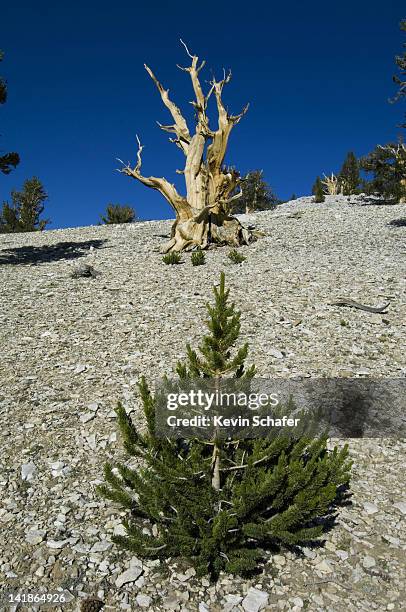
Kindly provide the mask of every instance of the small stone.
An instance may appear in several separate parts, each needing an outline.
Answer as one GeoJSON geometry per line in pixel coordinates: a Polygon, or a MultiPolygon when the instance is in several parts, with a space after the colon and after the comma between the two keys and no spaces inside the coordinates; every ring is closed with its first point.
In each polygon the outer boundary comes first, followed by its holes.
{"type": "Polygon", "coordinates": [[[72,547],[72,549],[76,552],[77,552],[81,554],[87,554],[89,551],[89,546],[85,544],[77,544],[72,547]]]}
{"type": "Polygon", "coordinates": [[[22,480],[27,481],[29,481],[33,479],[37,469],[34,463],[30,462],[21,466],[21,474],[22,480]]]}
{"type": "Polygon", "coordinates": [[[142,567],[134,565],[124,572],[118,576],[115,583],[118,588],[122,586],[127,583],[133,582],[141,575],[142,571],[142,567]]]}
{"type": "Polygon", "coordinates": [[[25,540],[29,543],[33,545],[36,545],[43,541],[44,538],[46,534],[46,530],[35,530],[33,529],[28,532],[25,537],[25,540]]]}
{"type": "Polygon", "coordinates": [[[371,371],[367,368],[361,368],[356,371],[358,375],[369,375],[371,371]]]}
{"type": "Polygon", "coordinates": [[[123,524],[119,523],[121,524],[116,525],[114,528],[113,532],[115,536],[119,535],[122,536],[126,536],[127,534],[127,532],[123,524]]]}
{"type": "Polygon", "coordinates": [[[65,573],[65,568],[62,567],[60,562],[61,561],[57,560],[54,565],[51,571],[51,575],[54,581],[58,583],[64,578],[66,571],[65,573]]]}
{"type": "Polygon", "coordinates": [[[50,464],[52,476],[55,477],[64,476],[70,472],[70,468],[62,461],[58,461],[50,464]]]}
{"type": "Polygon", "coordinates": [[[71,277],[74,278],[87,278],[92,277],[90,278],[95,278],[100,275],[100,272],[96,271],[91,265],[82,263],[74,267],[71,273],[71,277]]]}
{"type": "Polygon", "coordinates": [[[80,420],[82,423],[86,423],[90,421],[95,418],[95,413],[93,412],[87,412],[89,413],[85,413],[80,416],[80,420]]]}
{"type": "Polygon", "coordinates": [[[105,573],[109,571],[109,565],[107,561],[105,560],[103,560],[100,564],[98,569],[99,569],[100,572],[105,573]]]}
{"type": "Polygon", "coordinates": [[[134,557],[131,558],[130,563],[129,562],[130,567],[134,567],[135,566],[143,568],[142,567],[142,561],[138,558],[134,556],[134,557]]]}
{"type": "Polygon", "coordinates": [[[96,450],[97,446],[96,442],[96,438],[95,434],[92,434],[88,436],[87,435],[86,440],[91,450],[96,450]]]}
{"type": "Polygon", "coordinates": [[[286,564],[286,560],[284,556],[282,555],[274,555],[272,558],[273,562],[277,565],[279,566],[283,566],[286,564]]]}
{"type": "Polygon", "coordinates": [[[290,600],[294,605],[295,607],[299,608],[303,608],[304,604],[303,600],[299,597],[295,597],[290,600]]]}
{"type": "Polygon", "coordinates": [[[336,550],[335,553],[341,560],[345,560],[348,559],[349,555],[348,552],[338,549],[340,550],[336,550]]]}
{"type": "Polygon", "coordinates": [[[394,537],[390,535],[385,535],[381,537],[391,544],[395,546],[399,546],[400,544],[400,539],[396,537],[394,537]]]}
{"type": "Polygon", "coordinates": [[[362,560],[362,564],[364,568],[368,568],[367,569],[375,566],[376,564],[376,562],[374,558],[368,555],[366,555],[362,560]]]}
{"type": "Polygon", "coordinates": [[[149,608],[152,600],[150,596],[141,594],[138,594],[136,597],[136,602],[140,607],[145,608],[149,608]]]}
{"type": "Polygon", "coordinates": [[[343,368],[345,369],[339,369],[338,373],[338,377],[346,378],[350,378],[353,377],[354,373],[352,370],[343,368]]]}
{"type": "Polygon", "coordinates": [[[276,349],[272,348],[271,348],[267,350],[268,354],[276,358],[277,359],[283,359],[284,356],[282,352],[276,349]]]}
{"type": "Polygon", "coordinates": [[[316,557],[316,553],[312,550],[306,547],[304,547],[303,546],[302,551],[306,558],[313,559],[316,557]]]}
{"type": "Polygon", "coordinates": [[[362,355],[364,351],[363,350],[363,349],[355,345],[353,345],[351,349],[353,354],[356,355],[362,355]]]}
{"type": "Polygon", "coordinates": [[[229,594],[225,595],[225,602],[226,600],[227,604],[231,604],[234,606],[236,606],[241,603],[242,599],[243,599],[242,596],[240,596],[233,594],[229,594]]]}
{"type": "Polygon", "coordinates": [[[368,319],[369,322],[375,324],[381,324],[382,322],[382,315],[377,313],[374,313],[370,315],[368,319]]]}
{"type": "Polygon", "coordinates": [[[165,610],[179,610],[179,598],[177,594],[171,593],[164,598],[163,602],[163,606],[165,610]]]}
{"type": "Polygon", "coordinates": [[[312,595],[312,600],[318,605],[322,607],[324,606],[324,602],[322,597],[319,595],[312,595]]]}
{"type": "Polygon", "coordinates": [[[369,502],[365,502],[363,505],[364,509],[368,515],[375,514],[377,511],[378,513],[378,507],[374,504],[369,502]]]}
{"type": "Polygon", "coordinates": [[[75,368],[73,372],[73,374],[77,375],[78,374],[82,373],[87,370],[87,366],[82,364],[78,364],[75,368]]]}
{"type": "Polygon", "coordinates": [[[60,541],[50,540],[47,541],[47,546],[52,549],[61,549],[65,547],[70,542],[69,539],[65,539],[60,541]]]}
{"type": "Polygon", "coordinates": [[[103,540],[96,542],[92,547],[90,551],[92,553],[100,552],[104,552],[111,548],[112,544],[106,540],[103,540]]]}
{"type": "Polygon", "coordinates": [[[401,501],[399,502],[394,503],[394,507],[398,509],[402,514],[406,514],[406,502],[401,501]]]}
{"type": "Polygon", "coordinates": [[[188,581],[189,577],[185,574],[175,574],[176,579],[181,582],[183,583],[188,581]]]}
{"type": "Polygon", "coordinates": [[[255,588],[251,587],[248,592],[245,598],[243,599],[242,604],[243,609],[247,612],[258,612],[267,605],[269,596],[268,593],[255,588]]]}
{"type": "Polygon", "coordinates": [[[322,561],[315,565],[315,569],[321,572],[326,573],[331,573],[334,571],[333,570],[329,563],[325,560],[322,561]]]}
{"type": "Polygon", "coordinates": [[[134,580],[134,585],[138,588],[140,589],[141,588],[145,585],[145,579],[143,575],[141,575],[135,582],[134,580]]]}
{"type": "Polygon", "coordinates": [[[11,571],[6,571],[8,572],[5,572],[6,577],[9,578],[17,578],[17,574],[15,572],[11,571]]]}
{"type": "Polygon", "coordinates": [[[210,612],[208,605],[204,602],[199,602],[198,612],[210,612]]]}

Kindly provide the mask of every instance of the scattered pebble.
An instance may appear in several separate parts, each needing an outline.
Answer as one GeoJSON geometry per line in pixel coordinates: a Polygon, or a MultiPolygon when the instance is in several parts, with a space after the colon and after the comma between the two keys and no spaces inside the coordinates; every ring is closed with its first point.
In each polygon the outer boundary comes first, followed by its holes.
{"type": "Polygon", "coordinates": [[[140,566],[135,565],[130,567],[130,568],[119,575],[116,580],[115,583],[118,588],[122,587],[126,583],[134,582],[141,574],[143,570],[140,566]]]}
{"type": "Polygon", "coordinates": [[[268,602],[269,597],[268,593],[252,587],[248,591],[247,595],[242,601],[242,606],[245,612],[258,612],[266,606],[268,602]]]}
{"type": "Polygon", "coordinates": [[[29,481],[33,479],[36,473],[37,469],[34,463],[30,462],[31,463],[23,464],[21,467],[21,476],[22,480],[29,481]]]}

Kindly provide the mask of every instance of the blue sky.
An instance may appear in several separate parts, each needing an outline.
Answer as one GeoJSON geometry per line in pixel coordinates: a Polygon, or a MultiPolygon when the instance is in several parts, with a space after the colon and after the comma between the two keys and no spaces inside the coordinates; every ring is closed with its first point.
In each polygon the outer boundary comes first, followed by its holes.
{"type": "Polygon", "coordinates": [[[182,154],[154,122],[168,123],[169,116],[142,64],[148,63],[180,107],[190,116],[191,87],[188,75],[177,69],[176,64],[186,65],[188,60],[178,38],[185,40],[191,50],[207,62],[202,79],[221,76],[223,67],[232,69],[233,79],[224,91],[224,100],[234,115],[249,100],[249,112],[232,133],[227,160],[243,172],[262,167],[266,179],[281,198],[309,194],[316,175],[338,170],[348,149],[362,156],[377,144],[397,139],[404,111],[401,103],[390,105],[387,100],[396,93],[390,77],[395,72],[394,55],[401,53],[403,39],[398,24],[405,15],[404,1],[301,2],[184,2],[80,2],[59,3],[24,0],[1,7],[0,48],[6,53],[0,72],[8,81],[8,102],[0,108],[0,149],[20,152],[21,165],[8,176],[0,175],[0,202],[8,198],[11,189],[20,187],[25,179],[37,174],[50,194],[45,214],[52,219],[52,228],[95,224],[109,202],[133,205],[141,219],[172,218],[172,210],[159,194],[116,172],[116,157],[133,161],[136,157],[136,133],[144,143],[143,174],[164,176],[182,188],[182,178],[174,173],[183,163],[182,154]]]}

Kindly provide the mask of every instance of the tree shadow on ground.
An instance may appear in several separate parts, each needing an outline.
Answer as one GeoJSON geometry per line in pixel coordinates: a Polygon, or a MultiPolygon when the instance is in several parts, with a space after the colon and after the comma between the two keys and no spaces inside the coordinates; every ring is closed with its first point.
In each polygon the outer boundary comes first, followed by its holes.
{"type": "Polygon", "coordinates": [[[399,200],[395,198],[388,197],[388,198],[381,196],[370,194],[372,195],[367,195],[362,198],[362,200],[356,203],[360,206],[390,206],[399,204],[399,200]]]}
{"type": "Polygon", "coordinates": [[[108,240],[104,239],[102,240],[92,240],[80,242],[60,242],[53,245],[33,246],[27,246],[2,249],[0,252],[0,265],[34,265],[62,260],[73,260],[88,254],[91,248],[98,249],[108,240]]]}
{"type": "Polygon", "coordinates": [[[322,527],[322,534],[319,539],[304,542],[302,545],[288,545],[284,547],[300,557],[305,557],[301,546],[305,546],[310,549],[317,549],[324,548],[325,543],[325,539],[323,539],[327,534],[338,526],[339,510],[343,507],[352,507],[353,505],[352,499],[353,493],[350,488],[350,485],[346,484],[337,488],[337,495],[335,499],[331,504],[329,512],[322,516],[317,518],[305,525],[307,527],[322,527]]]}
{"type": "Polygon", "coordinates": [[[402,218],[395,219],[389,222],[388,223],[389,226],[400,227],[406,227],[406,217],[402,218]]]}

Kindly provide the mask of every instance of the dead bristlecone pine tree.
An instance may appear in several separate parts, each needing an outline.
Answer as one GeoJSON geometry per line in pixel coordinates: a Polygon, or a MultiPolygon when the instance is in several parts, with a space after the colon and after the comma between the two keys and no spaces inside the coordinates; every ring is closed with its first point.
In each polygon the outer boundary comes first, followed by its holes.
{"type": "Polygon", "coordinates": [[[231,131],[248,110],[248,104],[238,116],[229,114],[222,101],[223,87],[231,81],[231,71],[218,82],[213,78],[205,95],[198,76],[206,62],[198,63],[198,57],[190,53],[185,44],[181,40],[191,61],[191,65],[180,69],[190,74],[195,100],[191,102],[195,110],[195,122],[194,133],[190,131],[186,121],[179,108],[169,97],[169,90],[165,89],[149,67],[145,64],[145,69],[157,87],[163,102],[171,114],[174,123],[170,125],[159,125],[161,129],[175,135],[169,140],[182,150],[185,157],[184,169],[176,171],[185,176],[186,196],[180,195],[174,185],[164,178],[141,175],[141,155],[143,148],[137,135],[138,148],[136,165],[124,164],[121,172],[160,192],[176,212],[176,219],[172,228],[170,241],[162,248],[162,252],[190,250],[197,246],[204,249],[211,244],[239,246],[251,242],[254,238],[253,233],[242,226],[238,219],[232,216],[233,204],[243,193],[238,189],[240,182],[240,176],[238,172],[225,166],[224,161],[231,131]],[[212,95],[215,99],[218,117],[216,128],[210,127],[207,111],[208,101],[212,95]]]}

